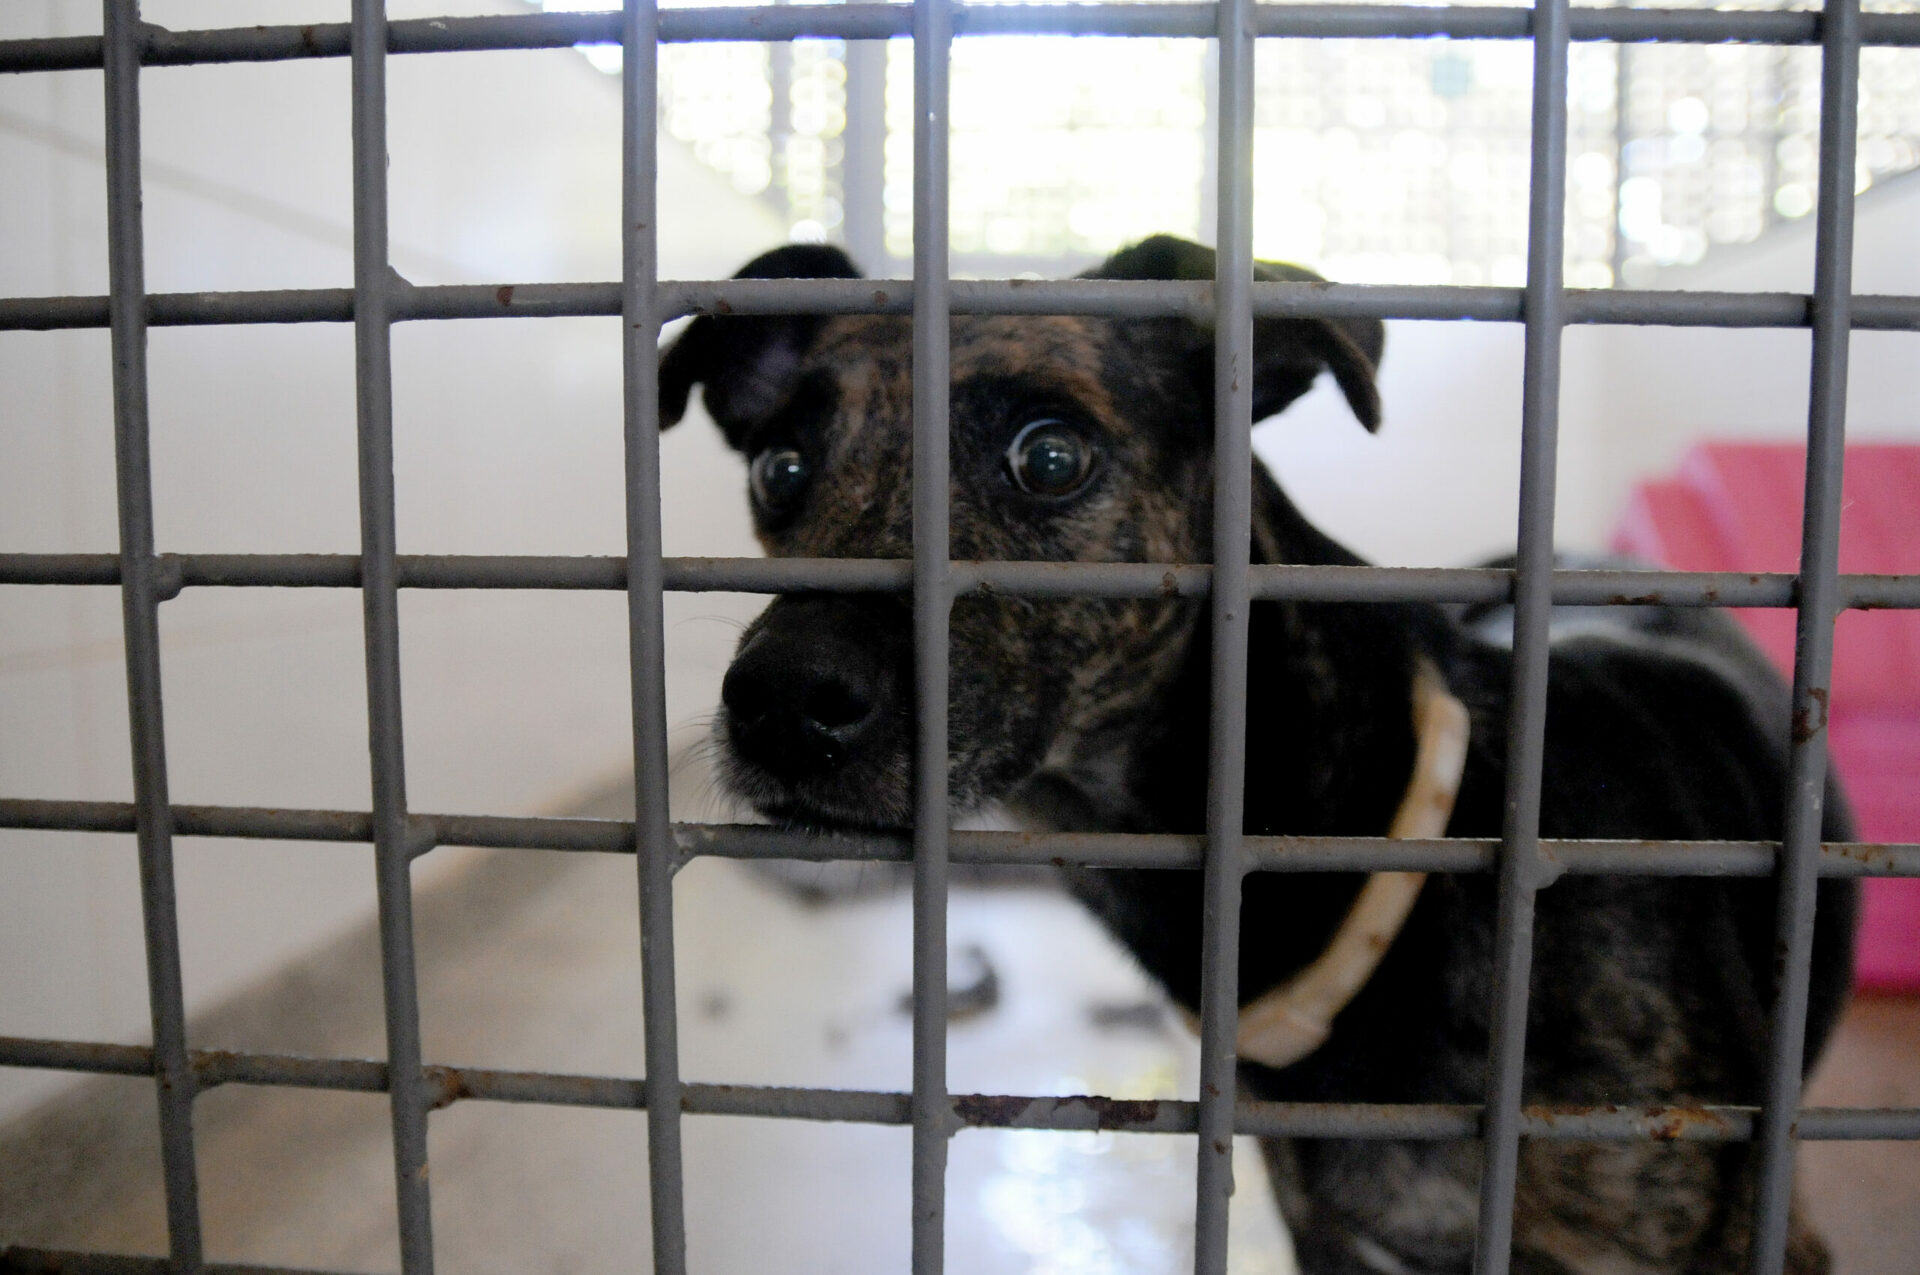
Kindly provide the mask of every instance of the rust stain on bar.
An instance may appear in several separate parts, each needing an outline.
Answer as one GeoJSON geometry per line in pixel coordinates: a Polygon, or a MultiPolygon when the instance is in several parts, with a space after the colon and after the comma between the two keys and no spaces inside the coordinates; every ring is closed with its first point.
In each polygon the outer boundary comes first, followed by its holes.
{"type": "Polygon", "coordinates": [[[1015,1125],[1041,1100],[1030,1097],[964,1094],[953,1097],[953,1107],[956,1117],[970,1127],[1005,1127],[1015,1125]]]}
{"type": "Polygon", "coordinates": [[[1652,1121],[1652,1136],[1655,1140],[1666,1141],[1678,1140],[1695,1130],[1725,1135],[1732,1133],[1732,1125],[1724,1115],[1703,1107],[1668,1107],[1664,1108],[1649,1108],[1646,1113],[1652,1121]]]}
{"type": "Polygon", "coordinates": [[[1808,693],[1818,709],[1803,707],[1794,710],[1792,722],[1792,739],[1797,744],[1807,743],[1827,727],[1829,714],[1829,695],[1826,689],[1818,686],[1809,688],[1808,693]]]}

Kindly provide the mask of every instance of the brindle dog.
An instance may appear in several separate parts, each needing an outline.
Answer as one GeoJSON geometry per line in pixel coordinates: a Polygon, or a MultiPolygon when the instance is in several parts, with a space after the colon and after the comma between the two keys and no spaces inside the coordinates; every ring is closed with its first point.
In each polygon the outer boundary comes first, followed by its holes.
{"type": "MultiPolygon", "coordinates": [[[[1211,519],[1211,334],[1184,320],[963,316],[952,323],[951,554],[957,559],[1207,562],[1211,519]]],[[[1203,826],[1210,656],[1205,606],[1183,600],[1037,600],[967,595],[951,615],[950,792],[959,811],[997,801],[1042,828],[1193,833],[1203,826]]],[[[1524,1094],[1530,1103],[1618,1105],[1756,1102],[1775,975],[1772,885],[1767,881],[1586,876],[1563,879],[1539,895],[1524,1094]]],[[[1542,834],[1549,837],[1775,839],[1781,831],[1786,721],[1783,693],[1725,620],[1655,611],[1557,640],[1551,665],[1542,834]]],[[[1497,837],[1502,823],[1510,653],[1440,609],[1421,605],[1260,602],[1252,606],[1245,830],[1251,834],[1383,835],[1408,782],[1414,749],[1409,696],[1417,660],[1429,662],[1470,710],[1473,736],[1450,835],[1497,837]]],[[[695,383],[731,445],[747,456],[759,538],[773,555],[899,559],[910,555],[910,320],[869,317],[699,318],[666,351],[660,368],[663,423],[679,420],[695,383]]],[[[816,829],[910,825],[913,722],[909,609],[898,596],[778,597],[746,631],[725,682],[718,730],[727,785],[776,822],[816,829]]],[[[1431,876],[1404,929],[1322,1047],[1289,1068],[1242,1067],[1247,1092],[1274,1100],[1477,1103],[1486,1083],[1495,906],[1489,875],[1431,876]]],[[[1746,1269],[1755,1158],[1743,1143],[1530,1141],[1523,1144],[1512,1267],[1525,1275],[1734,1272],[1746,1269]]],[[[1306,1275],[1464,1272],[1473,1246],[1482,1147],[1474,1142],[1270,1140],[1265,1154],[1306,1275]]],[[[1072,872],[1069,884],[1181,1005],[1197,1009],[1202,907],[1197,871],[1072,872]]],[[[1251,874],[1245,888],[1238,985],[1251,1000],[1319,954],[1364,880],[1359,874],[1251,874]]],[[[1255,324],[1254,419],[1277,413],[1328,369],[1367,428],[1377,426],[1378,322],[1286,320],[1255,324]]],[[[1255,562],[1353,564],[1357,558],[1311,526],[1256,464],[1252,551],[1255,562]]],[[[1853,894],[1830,881],[1821,885],[1808,1061],[1828,1036],[1848,983],[1853,894]]],[[[1090,273],[1112,279],[1212,279],[1211,251],[1162,236],[1122,251],[1090,273]]],[[[854,277],[837,249],[794,246],[757,258],[741,277],[854,277]]],[[[1826,1270],[1825,1248],[1796,1218],[1788,1268],[1797,1275],[1826,1270]]],[[[1313,279],[1297,266],[1261,266],[1262,278],[1313,279]]],[[[1824,834],[1848,836],[1837,793],[1824,834]]]]}

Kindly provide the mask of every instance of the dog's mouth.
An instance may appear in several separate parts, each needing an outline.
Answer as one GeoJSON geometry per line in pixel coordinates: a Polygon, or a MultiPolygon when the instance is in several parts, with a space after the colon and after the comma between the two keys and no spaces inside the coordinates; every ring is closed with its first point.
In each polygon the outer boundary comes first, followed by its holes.
{"type": "MultiPolygon", "coordinates": [[[[735,740],[736,728],[724,711],[714,727],[719,747],[718,781],[725,794],[774,825],[790,830],[821,834],[850,833],[899,834],[911,830],[915,821],[912,764],[904,749],[887,749],[876,754],[857,752],[839,757],[830,768],[806,768],[792,752],[777,757],[771,766],[758,761],[735,740]]],[[[979,791],[962,773],[958,758],[949,767],[948,813],[954,824],[990,816],[997,804],[992,794],[979,791]]]]}
{"type": "Polygon", "coordinates": [[[757,807],[757,812],[774,826],[786,831],[821,836],[866,834],[888,836],[896,836],[911,831],[905,824],[874,821],[825,812],[801,804],[774,804],[757,807]]]}
{"type": "Polygon", "coordinates": [[[869,782],[873,776],[851,773],[869,769],[861,764],[842,772],[800,780],[785,778],[747,758],[727,739],[728,729],[724,720],[717,729],[722,739],[720,778],[723,789],[768,821],[789,830],[823,834],[856,832],[899,833],[912,825],[911,791],[893,791],[892,784],[869,782]]]}

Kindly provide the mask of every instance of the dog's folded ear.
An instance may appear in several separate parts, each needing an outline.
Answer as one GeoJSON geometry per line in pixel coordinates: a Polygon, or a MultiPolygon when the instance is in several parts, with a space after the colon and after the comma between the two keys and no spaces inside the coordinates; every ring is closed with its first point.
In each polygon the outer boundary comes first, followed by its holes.
{"type": "MultiPolygon", "coordinates": [[[[1381,410],[1375,379],[1384,344],[1384,326],[1374,319],[1257,319],[1254,332],[1253,421],[1274,415],[1307,391],[1322,368],[1331,372],[1359,421],[1371,432],[1379,427],[1381,410]]],[[[1161,234],[1119,251],[1083,277],[1122,280],[1214,280],[1216,256],[1212,248],[1161,234]]],[[[1326,282],[1318,274],[1299,266],[1284,263],[1254,262],[1254,278],[1265,281],[1326,282]]],[[[1196,328],[1199,339],[1187,353],[1199,364],[1194,370],[1203,385],[1211,386],[1211,342],[1209,334],[1196,328]]]]}
{"type": "MultiPolygon", "coordinates": [[[[696,319],[663,351],[658,371],[661,427],[676,425],[685,412],[693,385],[700,383],[708,410],[733,446],[741,448],[752,426],[779,411],[794,390],[801,359],[826,321],[824,316],[782,315],[774,316],[704,316],[696,319]]],[[[859,278],[861,273],[843,251],[833,246],[795,244],[774,249],[754,259],[735,274],[734,278],[859,278]]]]}

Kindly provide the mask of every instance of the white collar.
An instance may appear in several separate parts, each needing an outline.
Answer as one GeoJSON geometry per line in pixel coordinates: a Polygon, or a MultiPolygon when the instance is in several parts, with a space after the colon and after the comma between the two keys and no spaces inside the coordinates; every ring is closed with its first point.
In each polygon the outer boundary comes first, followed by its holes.
{"type": "MultiPolygon", "coordinates": [[[[1316,1050],[1329,1035],[1333,1018],[1354,998],[1370,978],[1407,919],[1427,874],[1416,872],[1372,872],[1325,950],[1301,972],[1241,1007],[1235,1048],[1240,1059],[1275,1068],[1287,1067],[1316,1050]]],[[[1443,836],[1455,803],[1467,752],[1470,718],[1464,705],[1447,690],[1437,671],[1423,658],[1415,670],[1412,710],[1417,750],[1411,777],[1387,835],[1392,839],[1429,838],[1443,836]]]]}

